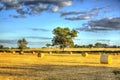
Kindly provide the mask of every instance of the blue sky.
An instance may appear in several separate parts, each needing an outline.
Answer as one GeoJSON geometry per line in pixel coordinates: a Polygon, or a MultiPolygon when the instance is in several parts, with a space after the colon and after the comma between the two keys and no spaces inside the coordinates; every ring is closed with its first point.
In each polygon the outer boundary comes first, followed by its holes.
{"type": "Polygon", "coordinates": [[[101,42],[106,43],[112,45],[120,45],[120,36],[119,38],[120,32],[120,0],[71,0],[39,0],[25,1],[15,0],[0,0],[0,45],[2,45],[10,47],[16,47],[17,45],[17,40],[21,39],[22,38],[26,38],[28,42],[28,46],[31,47],[44,47],[46,43],[51,43],[51,41],[53,37],[52,30],[57,27],[68,27],[71,29],[75,29],[79,31],[78,35],[79,36],[74,39],[75,44],[81,45],[86,44],[93,44],[97,42],[101,42]]]}

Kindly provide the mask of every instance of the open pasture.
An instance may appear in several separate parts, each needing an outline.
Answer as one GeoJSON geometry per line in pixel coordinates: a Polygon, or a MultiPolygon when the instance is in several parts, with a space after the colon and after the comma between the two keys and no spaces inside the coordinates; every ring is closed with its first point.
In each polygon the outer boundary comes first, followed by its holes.
{"type": "Polygon", "coordinates": [[[118,77],[118,75],[114,75],[113,72],[113,70],[120,70],[120,55],[118,55],[112,56],[113,60],[113,63],[111,64],[100,64],[100,54],[90,54],[86,57],[84,57],[80,54],[45,54],[45,56],[41,58],[39,56],[38,58],[36,54],[26,54],[22,55],[9,53],[0,53],[0,80],[119,80],[118,77]]]}

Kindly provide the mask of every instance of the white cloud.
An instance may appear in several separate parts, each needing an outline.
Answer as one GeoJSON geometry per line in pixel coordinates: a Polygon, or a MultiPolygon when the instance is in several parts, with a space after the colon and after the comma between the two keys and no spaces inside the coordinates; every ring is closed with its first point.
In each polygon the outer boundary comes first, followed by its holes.
{"type": "Polygon", "coordinates": [[[60,7],[56,6],[52,8],[53,13],[54,12],[58,12],[59,10],[59,8],[60,7]]]}

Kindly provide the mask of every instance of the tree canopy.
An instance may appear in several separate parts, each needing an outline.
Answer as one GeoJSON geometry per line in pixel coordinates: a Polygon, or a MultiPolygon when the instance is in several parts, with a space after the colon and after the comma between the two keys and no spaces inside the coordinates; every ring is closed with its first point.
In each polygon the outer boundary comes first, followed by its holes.
{"type": "Polygon", "coordinates": [[[0,49],[3,49],[5,47],[2,45],[0,45],[0,49]]]}
{"type": "Polygon", "coordinates": [[[28,47],[27,46],[28,43],[24,37],[23,39],[19,39],[17,43],[18,45],[19,50],[20,49],[24,49],[28,47]]]}
{"type": "Polygon", "coordinates": [[[109,44],[105,44],[103,43],[97,42],[95,45],[95,47],[100,48],[107,47],[108,45],[109,44]]]}
{"type": "Polygon", "coordinates": [[[48,43],[46,45],[47,49],[48,48],[52,45],[48,43]]]}
{"type": "Polygon", "coordinates": [[[54,36],[52,40],[53,46],[58,45],[56,46],[60,46],[59,47],[64,49],[66,47],[73,47],[74,45],[73,39],[76,37],[77,37],[77,33],[79,33],[77,31],[73,29],[71,30],[68,28],[64,28],[58,27],[54,29],[53,32],[54,36]]]}

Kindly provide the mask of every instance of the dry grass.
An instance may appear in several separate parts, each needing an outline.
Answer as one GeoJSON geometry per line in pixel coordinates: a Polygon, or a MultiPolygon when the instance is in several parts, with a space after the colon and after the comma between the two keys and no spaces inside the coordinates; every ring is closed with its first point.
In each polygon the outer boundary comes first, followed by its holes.
{"type": "Polygon", "coordinates": [[[83,57],[79,54],[50,54],[44,54],[46,55],[42,58],[36,56],[38,55],[34,54],[24,54],[24,55],[5,53],[7,54],[0,53],[0,80],[114,80],[116,79],[114,74],[111,72],[114,70],[119,70],[120,68],[120,55],[113,56],[113,64],[100,64],[100,55],[95,55],[91,54],[90,53],[88,57],[83,57]]]}

